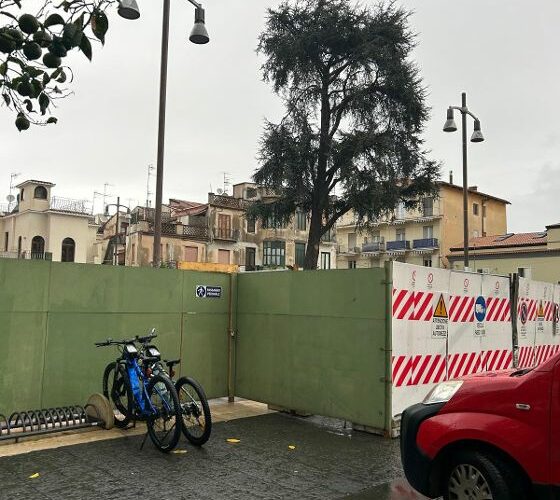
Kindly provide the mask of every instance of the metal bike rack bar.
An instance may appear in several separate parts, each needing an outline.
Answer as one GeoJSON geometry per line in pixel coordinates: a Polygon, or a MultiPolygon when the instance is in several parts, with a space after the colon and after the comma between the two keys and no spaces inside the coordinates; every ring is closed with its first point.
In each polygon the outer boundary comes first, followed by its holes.
{"type": "Polygon", "coordinates": [[[99,426],[104,427],[106,422],[100,417],[100,413],[94,405],[88,403],[84,406],[69,406],[35,410],[15,411],[8,417],[0,413],[0,442],[12,439],[17,443],[21,439],[29,437],[99,426]],[[97,416],[91,416],[92,412],[97,416]],[[91,408],[92,411],[85,411],[91,408]]]}

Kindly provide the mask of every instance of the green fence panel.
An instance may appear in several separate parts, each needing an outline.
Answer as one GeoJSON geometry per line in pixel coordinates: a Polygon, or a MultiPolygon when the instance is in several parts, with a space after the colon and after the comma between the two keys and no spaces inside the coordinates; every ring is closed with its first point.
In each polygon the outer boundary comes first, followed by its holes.
{"type": "Polygon", "coordinates": [[[191,376],[199,380],[205,389],[208,397],[221,397],[227,395],[228,337],[230,278],[228,274],[190,271],[184,272],[183,289],[183,330],[181,354],[182,362],[180,369],[181,375],[191,376]],[[221,287],[221,296],[217,298],[208,297],[202,298],[197,296],[196,292],[197,286],[221,287]]]}
{"type": "Polygon", "coordinates": [[[348,419],[355,423],[381,429],[385,426],[385,319],[385,271],[381,269],[292,273],[278,272],[239,275],[238,280],[238,301],[236,357],[236,395],[303,412],[348,419]]]}
{"type": "Polygon", "coordinates": [[[11,412],[38,408],[41,396],[47,313],[33,312],[0,312],[0,343],[1,347],[0,364],[0,413],[8,417],[11,412]]]}
{"type": "Polygon", "coordinates": [[[50,262],[34,260],[0,259],[0,312],[46,312],[48,308],[48,287],[44,285],[48,283],[51,266],[50,262]]]}

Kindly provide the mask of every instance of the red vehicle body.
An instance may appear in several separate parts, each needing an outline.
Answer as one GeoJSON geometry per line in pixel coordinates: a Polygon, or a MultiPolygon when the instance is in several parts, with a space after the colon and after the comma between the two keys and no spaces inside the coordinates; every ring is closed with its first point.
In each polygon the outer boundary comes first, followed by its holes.
{"type": "Polygon", "coordinates": [[[560,499],[560,353],[534,369],[479,373],[460,379],[462,383],[449,400],[430,404],[429,396],[423,403],[410,407],[403,413],[401,423],[401,455],[406,476],[413,487],[428,497],[460,498],[527,499],[537,498],[560,499]]]}

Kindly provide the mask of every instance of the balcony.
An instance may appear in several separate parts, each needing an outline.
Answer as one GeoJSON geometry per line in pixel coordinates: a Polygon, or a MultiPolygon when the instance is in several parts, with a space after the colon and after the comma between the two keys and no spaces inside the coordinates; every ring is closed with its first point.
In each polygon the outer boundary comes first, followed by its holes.
{"type": "Polygon", "coordinates": [[[377,242],[364,243],[362,246],[362,252],[367,253],[378,253],[384,250],[385,246],[384,242],[380,241],[375,241],[377,242]]]}
{"type": "Polygon", "coordinates": [[[208,201],[209,205],[240,210],[244,210],[249,207],[252,203],[240,198],[235,198],[230,196],[222,195],[218,195],[210,193],[208,196],[208,201]]]}
{"type": "Polygon", "coordinates": [[[425,238],[423,239],[419,239],[413,240],[413,248],[416,249],[435,249],[439,248],[439,242],[437,238],[425,238]]]}
{"type": "Polygon", "coordinates": [[[52,252],[40,252],[22,251],[21,253],[4,251],[0,253],[0,258],[14,259],[33,260],[41,260],[52,261],[52,252]]]}
{"type": "Polygon", "coordinates": [[[205,241],[209,241],[209,231],[208,227],[199,225],[183,225],[183,236],[190,239],[205,241]]]}
{"type": "Polygon", "coordinates": [[[53,197],[50,202],[50,209],[52,210],[70,213],[92,215],[93,213],[92,208],[89,202],[84,200],[77,200],[65,198],[57,197],[53,197]]]}
{"type": "Polygon", "coordinates": [[[233,241],[238,241],[239,237],[239,230],[235,229],[225,228],[221,228],[219,227],[214,229],[214,240],[233,241]]]}
{"type": "MultiPolygon", "coordinates": [[[[131,213],[131,224],[136,224],[142,221],[153,223],[155,220],[155,209],[146,207],[140,207],[131,213]]],[[[162,212],[162,222],[166,222],[171,220],[171,214],[168,212],[162,212]]]]}
{"type": "Polygon", "coordinates": [[[387,242],[386,247],[387,251],[401,251],[410,250],[410,241],[408,240],[398,240],[396,241],[391,241],[387,242]]]}

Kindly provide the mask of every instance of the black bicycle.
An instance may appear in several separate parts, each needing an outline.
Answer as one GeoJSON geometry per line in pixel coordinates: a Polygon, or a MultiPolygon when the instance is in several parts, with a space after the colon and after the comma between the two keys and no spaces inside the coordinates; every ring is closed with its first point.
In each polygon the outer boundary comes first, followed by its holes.
{"type": "MultiPolygon", "coordinates": [[[[182,414],[182,430],[187,439],[196,446],[201,446],[208,441],[211,433],[212,421],[210,409],[205,392],[200,383],[193,378],[183,376],[174,383],[180,402],[182,414]]],[[[142,337],[136,337],[136,341],[141,345],[141,356],[144,361],[144,369],[147,376],[163,374],[173,379],[175,375],[174,366],[180,363],[180,359],[172,360],[162,360],[160,350],[150,342],[157,336],[153,328],[149,335],[142,337]],[[167,368],[166,371],[163,362],[167,368]]]]}
{"type": "Polygon", "coordinates": [[[148,434],[156,447],[162,451],[169,452],[175,448],[179,440],[183,421],[181,404],[175,386],[169,377],[164,373],[159,373],[147,375],[145,368],[147,361],[141,357],[135,345],[135,339],[116,341],[109,339],[104,342],[96,343],[96,347],[117,346],[121,354],[117,360],[106,367],[103,379],[103,387],[104,393],[111,403],[115,414],[115,422],[118,427],[125,427],[132,419],[146,421],[148,434]]]}

